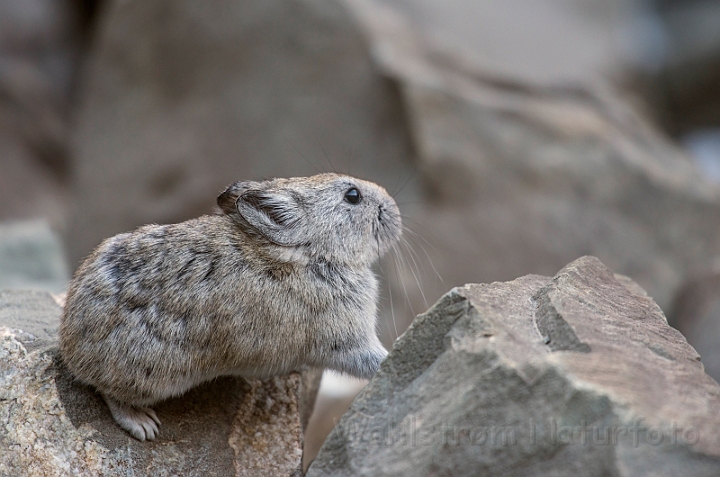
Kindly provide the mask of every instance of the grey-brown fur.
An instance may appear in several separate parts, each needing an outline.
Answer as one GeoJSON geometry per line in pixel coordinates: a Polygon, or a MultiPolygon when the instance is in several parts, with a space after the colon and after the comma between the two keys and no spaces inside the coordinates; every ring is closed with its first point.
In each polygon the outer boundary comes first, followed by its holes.
{"type": "Polygon", "coordinates": [[[104,396],[117,422],[139,439],[156,437],[158,420],[148,405],[179,394],[200,383],[224,374],[262,377],[289,372],[305,365],[329,368],[367,379],[372,376],[387,353],[375,335],[377,282],[370,266],[399,239],[402,222],[395,201],[379,186],[347,176],[323,174],[311,177],[234,183],[217,199],[223,214],[202,217],[178,224],[150,225],[105,240],[79,268],[70,287],[60,329],[60,353],[69,370],[80,380],[97,388],[104,396]],[[353,204],[344,199],[347,191],[355,186],[361,193],[360,203],[353,204]]]}

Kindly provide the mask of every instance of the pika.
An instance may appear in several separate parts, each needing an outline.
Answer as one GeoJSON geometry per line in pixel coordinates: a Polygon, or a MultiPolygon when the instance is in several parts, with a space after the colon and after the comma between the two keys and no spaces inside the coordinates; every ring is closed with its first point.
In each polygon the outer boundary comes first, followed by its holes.
{"type": "Polygon", "coordinates": [[[76,271],[68,292],[59,330],[61,359],[76,379],[100,391],[116,422],[138,440],[155,439],[161,423],[150,405],[183,393],[201,383],[225,374],[262,378],[290,372],[304,366],[328,368],[362,378],[371,378],[387,354],[376,335],[378,283],[371,266],[399,240],[402,230],[400,213],[394,199],[379,185],[344,175],[322,173],[313,177],[234,182],[216,200],[222,212],[171,225],[149,225],[110,238],[101,243],[76,271]]]}

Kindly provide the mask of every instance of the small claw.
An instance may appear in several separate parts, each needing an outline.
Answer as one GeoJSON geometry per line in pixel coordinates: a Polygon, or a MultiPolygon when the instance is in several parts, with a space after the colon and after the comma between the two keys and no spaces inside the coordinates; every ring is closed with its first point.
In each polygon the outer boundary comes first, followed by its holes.
{"type": "Polygon", "coordinates": [[[142,422],[142,426],[145,432],[145,435],[146,439],[150,440],[154,440],[156,435],[158,431],[157,425],[152,421],[142,422]]]}
{"type": "Polygon", "coordinates": [[[143,442],[145,441],[145,434],[144,430],[140,427],[134,428],[124,427],[126,431],[127,431],[134,437],[140,441],[143,442]]]}
{"type": "Polygon", "coordinates": [[[147,414],[158,426],[162,424],[158,417],[156,413],[153,409],[148,407],[141,408],[141,410],[147,414]]]}
{"type": "Polygon", "coordinates": [[[154,410],[146,407],[142,408],[119,402],[107,396],[103,395],[113,417],[117,423],[134,437],[142,442],[146,440],[154,440],[159,433],[160,420],[154,410]]]}

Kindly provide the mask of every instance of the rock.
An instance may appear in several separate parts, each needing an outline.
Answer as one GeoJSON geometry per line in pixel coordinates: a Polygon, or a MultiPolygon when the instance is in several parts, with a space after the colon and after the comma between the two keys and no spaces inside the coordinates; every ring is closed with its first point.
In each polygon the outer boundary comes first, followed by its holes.
{"type": "Polygon", "coordinates": [[[322,377],[322,383],[318,391],[317,400],[315,404],[315,410],[306,428],[305,433],[303,460],[303,466],[305,471],[315,458],[324,441],[342,416],[350,407],[357,394],[366,386],[368,381],[337,373],[331,370],[326,370],[322,377]]]}
{"type": "MultiPolygon", "coordinates": [[[[631,102],[608,86],[587,82],[575,84],[543,82],[524,77],[520,79],[487,68],[470,53],[446,49],[412,28],[405,19],[366,0],[348,0],[367,31],[378,68],[399,85],[405,107],[421,178],[427,192],[420,205],[406,206],[403,212],[413,218],[407,224],[423,237],[415,247],[423,246],[445,284],[507,280],[530,273],[549,275],[579,256],[594,254],[618,272],[632,277],[666,310],[687,274],[720,253],[720,188],[699,173],[692,160],[634,109],[631,102]]],[[[432,277],[433,269],[425,265],[422,287],[406,272],[393,277],[393,296],[407,296],[415,312],[426,308],[424,296],[433,301],[448,287],[432,277]]]]}
{"type": "Polygon", "coordinates": [[[33,289],[60,292],[67,287],[70,277],[69,267],[66,261],[64,249],[60,239],[45,221],[28,221],[22,222],[0,223],[0,290],[7,289],[33,289]]]}
{"type": "Polygon", "coordinates": [[[80,2],[72,0],[18,0],[0,2],[0,158],[0,220],[12,220],[43,217],[59,228],[66,224],[67,190],[69,122],[69,107],[80,57],[85,27],[81,13],[82,5],[91,5],[92,1],[80,2]]]}
{"type": "Polygon", "coordinates": [[[301,389],[301,380],[313,384],[316,380],[296,374],[262,381],[223,377],[194,389],[183,396],[160,403],[155,408],[162,422],[160,437],[156,441],[142,443],[133,439],[114,423],[103,401],[93,390],[74,381],[58,360],[56,334],[61,309],[47,293],[13,291],[0,293],[0,415],[4,416],[0,436],[0,475],[15,476],[155,475],[216,476],[244,475],[279,476],[297,475],[301,466],[302,442],[300,403],[312,402],[314,398],[301,389]]]}
{"type": "Polygon", "coordinates": [[[416,320],[398,340],[379,371],[331,433],[308,472],[308,477],[405,475],[604,476],[682,475],[711,476],[720,475],[720,415],[720,386],[704,373],[698,355],[678,331],[668,326],[660,308],[630,279],[615,276],[598,259],[586,256],[566,266],[553,278],[531,275],[507,283],[472,284],[452,290],[416,320]]]}
{"type": "Polygon", "coordinates": [[[303,391],[300,396],[299,406],[301,419],[301,426],[304,431],[307,427],[309,422],[315,408],[316,402],[322,379],[324,369],[316,368],[306,370],[301,373],[301,387],[303,391]]]}
{"type": "Polygon", "coordinates": [[[440,0],[371,0],[372,8],[388,7],[408,21],[412,29],[456,52],[463,51],[476,57],[488,71],[528,81],[580,83],[594,82],[600,77],[610,80],[622,75],[628,67],[629,54],[636,46],[625,30],[636,11],[645,4],[637,0],[581,0],[572,4],[557,0],[512,0],[500,3],[490,3],[467,0],[444,1],[440,0]]]}
{"type": "Polygon", "coordinates": [[[20,330],[31,335],[33,339],[28,339],[26,343],[45,344],[58,339],[57,330],[59,324],[60,310],[58,304],[49,293],[40,291],[0,290],[0,326],[15,330],[20,330]]]}
{"type": "Polygon", "coordinates": [[[100,17],[97,37],[82,82],[72,154],[74,169],[74,212],[69,232],[70,258],[75,263],[104,238],[150,222],[172,223],[212,211],[218,194],[232,181],[284,176],[311,175],[321,171],[351,172],[387,185],[389,189],[410,177],[409,144],[400,99],[393,85],[376,72],[358,24],[342,2],[313,0],[258,0],[242,2],[223,0],[198,4],[163,0],[136,2],[109,0],[100,17]]]}
{"type": "Polygon", "coordinates": [[[720,342],[720,263],[716,263],[712,268],[691,275],[677,293],[669,315],[671,325],[677,328],[687,339],[702,357],[706,373],[720,383],[720,350],[718,346],[720,342]]]}

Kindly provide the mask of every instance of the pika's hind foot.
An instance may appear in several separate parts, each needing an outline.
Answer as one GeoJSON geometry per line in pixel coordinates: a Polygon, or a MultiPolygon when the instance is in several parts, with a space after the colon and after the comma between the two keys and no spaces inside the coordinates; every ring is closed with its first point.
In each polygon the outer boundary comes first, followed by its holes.
{"type": "Polygon", "coordinates": [[[137,407],[122,403],[103,395],[113,417],[119,425],[137,439],[141,441],[150,440],[154,440],[159,433],[158,427],[161,423],[153,409],[146,407],[137,407]]]}

